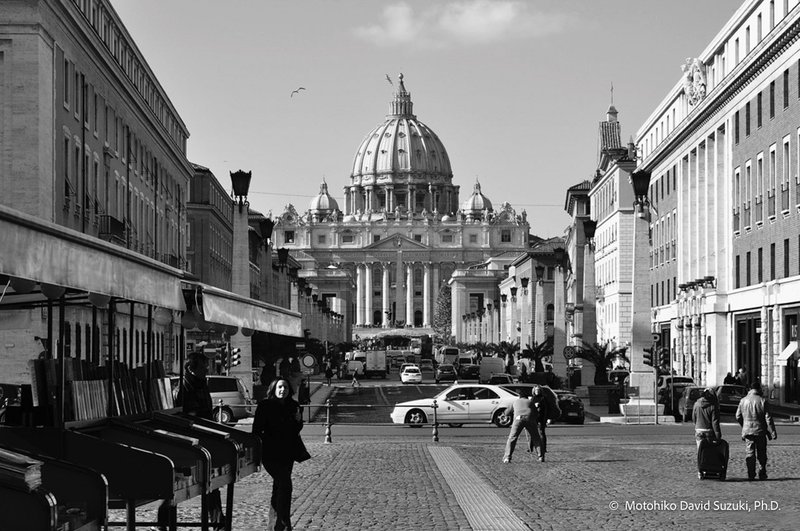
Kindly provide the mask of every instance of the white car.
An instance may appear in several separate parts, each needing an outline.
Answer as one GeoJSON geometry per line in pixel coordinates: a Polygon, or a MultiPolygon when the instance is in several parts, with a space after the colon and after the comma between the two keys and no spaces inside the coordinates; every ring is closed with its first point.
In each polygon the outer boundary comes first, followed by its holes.
{"type": "Polygon", "coordinates": [[[402,383],[422,383],[422,374],[418,366],[408,366],[401,372],[400,377],[402,383]]]}
{"type": "Polygon", "coordinates": [[[465,423],[493,423],[499,427],[508,427],[511,421],[504,413],[519,396],[496,385],[467,383],[465,384],[455,384],[433,397],[404,402],[396,404],[391,414],[391,418],[394,423],[416,426],[434,422],[433,405],[434,399],[437,405],[436,414],[438,423],[459,426],[465,423]]]}

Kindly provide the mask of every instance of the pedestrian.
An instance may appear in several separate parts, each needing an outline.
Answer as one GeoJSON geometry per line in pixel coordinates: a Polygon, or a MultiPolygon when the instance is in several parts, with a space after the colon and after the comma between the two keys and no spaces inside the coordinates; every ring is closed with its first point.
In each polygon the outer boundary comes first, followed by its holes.
{"type": "Polygon", "coordinates": [[[736,383],[743,386],[747,387],[748,385],[747,377],[745,368],[741,367],[738,371],[736,377],[736,383]]]}
{"type": "Polygon", "coordinates": [[[293,390],[288,379],[280,378],[270,384],[265,398],[258,403],[252,429],[252,433],[260,438],[262,445],[262,464],[274,482],[270,500],[270,523],[275,531],[290,531],[292,527],[291,523],[292,473],[294,462],[301,462],[310,458],[300,435],[303,424],[300,406],[293,398],[293,390]]]}
{"type": "MultiPolygon", "coordinates": [[[[180,406],[184,414],[209,420],[213,420],[213,405],[207,380],[208,368],[208,359],[202,351],[196,351],[188,354],[184,369],[184,375],[176,401],[176,406],[180,406]]],[[[213,529],[224,529],[224,517],[219,489],[216,489],[210,493],[208,500],[208,518],[212,525],[217,524],[213,529]]],[[[157,516],[160,530],[166,529],[168,521],[176,518],[174,505],[166,500],[158,507],[157,516]]]]}
{"type": "Polygon", "coordinates": [[[330,362],[328,362],[327,366],[326,364],[325,374],[327,385],[330,386],[332,382],[333,372],[330,362]]]}
{"type": "Polygon", "coordinates": [[[737,380],[734,376],[733,377],[731,372],[728,372],[723,381],[723,384],[728,385],[732,385],[737,384],[737,380]]]}
{"type": "Polygon", "coordinates": [[[536,385],[532,387],[532,393],[531,397],[532,405],[536,409],[537,417],[536,425],[541,443],[540,450],[538,454],[538,460],[544,463],[547,446],[547,441],[546,430],[548,419],[550,416],[550,406],[541,386],[536,385]]]}
{"type": "Polygon", "coordinates": [[[695,437],[698,450],[703,439],[707,439],[711,441],[722,439],[720,424],[720,417],[719,404],[715,393],[712,388],[706,388],[699,399],[694,403],[692,414],[692,418],[695,428],[695,437]]]}
{"type": "Polygon", "coordinates": [[[756,459],[759,464],[758,479],[763,480],[767,479],[767,439],[777,439],[777,435],[774,422],[770,412],[769,401],[762,396],[762,387],[759,381],[754,381],[750,386],[748,394],[740,400],[736,413],[736,419],[742,428],[742,438],[745,443],[746,453],[746,463],[749,480],[754,480],[756,476],[756,459]]]}
{"type": "Polygon", "coordinates": [[[358,378],[359,376],[358,370],[356,367],[353,371],[351,384],[353,388],[358,388],[360,387],[360,383],[358,378]]]}
{"type": "Polygon", "coordinates": [[[503,459],[503,463],[510,463],[520,434],[524,428],[529,436],[529,452],[535,452],[541,461],[541,443],[537,427],[537,412],[535,406],[532,402],[531,397],[520,397],[514,401],[505,413],[505,416],[511,418],[511,426],[509,436],[506,443],[503,459]]]}

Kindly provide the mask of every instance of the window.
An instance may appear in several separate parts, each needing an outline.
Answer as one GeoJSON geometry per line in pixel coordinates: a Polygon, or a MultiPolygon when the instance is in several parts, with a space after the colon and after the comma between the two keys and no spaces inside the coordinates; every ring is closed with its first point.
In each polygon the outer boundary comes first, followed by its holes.
{"type": "Polygon", "coordinates": [[[770,243],[770,280],[775,280],[776,276],[776,247],[775,243],[770,243]]]}
{"type": "Polygon", "coordinates": [[[762,94],[760,91],[757,96],[757,128],[761,128],[762,126],[762,94]]]}
{"type": "Polygon", "coordinates": [[[775,21],[775,9],[774,0],[770,0],[769,9],[769,25],[770,31],[773,27],[774,29],[775,21]]]}
{"type": "Polygon", "coordinates": [[[746,269],[745,278],[745,285],[749,286],[751,283],[751,253],[749,250],[746,254],[745,269],[746,269]]]}
{"type": "Polygon", "coordinates": [[[740,271],[741,273],[740,255],[735,256],[735,287],[736,289],[740,288],[740,277],[741,279],[740,271]]]}
{"type": "Polygon", "coordinates": [[[749,26],[746,27],[745,40],[745,54],[747,54],[750,52],[751,40],[751,30],[749,26]]]}
{"type": "Polygon", "coordinates": [[[775,81],[771,81],[769,89],[769,115],[770,119],[774,118],[775,114],[775,81]]]}
{"type": "Polygon", "coordinates": [[[451,234],[443,234],[441,237],[442,244],[443,243],[452,243],[453,241],[453,235],[451,234]]]}
{"type": "Polygon", "coordinates": [[[784,93],[783,95],[784,105],[784,109],[789,107],[789,71],[788,69],[783,72],[783,89],[784,93]]]}
{"type": "Polygon", "coordinates": [[[788,189],[788,185],[790,174],[790,140],[789,136],[785,136],[783,140],[782,180],[782,182],[786,185],[785,188],[788,189]]]}
{"type": "Polygon", "coordinates": [[[318,240],[318,244],[325,244],[326,242],[326,235],[323,234],[319,234],[317,240],[318,240]]]}
{"type": "Polygon", "coordinates": [[[419,242],[423,241],[422,240],[422,235],[420,234],[414,234],[413,237],[414,241],[419,242]]]}
{"type": "Polygon", "coordinates": [[[64,103],[68,108],[70,101],[70,91],[69,82],[70,78],[69,71],[69,62],[66,58],[64,61],[63,82],[63,89],[64,103]]]}
{"type": "Polygon", "coordinates": [[[381,236],[376,234],[374,234],[373,237],[373,243],[379,242],[381,240],[381,236]]]}
{"type": "Polygon", "coordinates": [[[763,248],[759,247],[757,254],[757,280],[759,283],[763,282],[763,248]]]}
{"type": "Polygon", "coordinates": [[[740,128],[739,111],[736,111],[734,115],[734,141],[737,145],[738,144],[740,140],[740,128]]]}
{"type": "Polygon", "coordinates": [[[760,42],[762,39],[762,15],[759,13],[757,17],[757,42],[760,42]]]}
{"type": "Polygon", "coordinates": [[[501,242],[504,243],[510,243],[511,241],[511,231],[507,229],[501,231],[501,242]]]}
{"type": "Polygon", "coordinates": [[[784,268],[783,277],[785,278],[789,276],[789,257],[790,249],[789,238],[784,239],[783,262],[783,270],[784,268]]]}
{"type": "Polygon", "coordinates": [[[750,102],[747,102],[745,106],[745,136],[749,136],[750,134],[750,102]]]}
{"type": "Polygon", "coordinates": [[[342,237],[342,242],[345,243],[352,243],[354,242],[354,238],[353,234],[343,234],[342,237]]]}
{"type": "Polygon", "coordinates": [[[285,231],[284,236],[284,242],[287,244],[294,244],[295,242],[295,232],[293,231],[285,231]]]}
{"type": "Polygon", "coordinates": [[[470,234],[469,237],[469,243],[474,244],[478,242],[478,238],[477,234],[470,234]]]}

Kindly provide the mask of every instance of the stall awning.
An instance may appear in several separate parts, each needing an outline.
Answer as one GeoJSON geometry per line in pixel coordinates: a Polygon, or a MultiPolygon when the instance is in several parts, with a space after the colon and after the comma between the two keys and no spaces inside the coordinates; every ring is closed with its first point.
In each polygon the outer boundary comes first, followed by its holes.
{"type": "Polygon", "coordinates": [[[201,294],[203,315],[206,321],[256,330],[264,332],[292,337],[303,337],[300,314],[291,310],[253,299],[247,298],[209,285],[198,283],[184,283],[184,289],[193,292],[198,289],[201,294]]]}
{"type": "Polygon", "coordinates": [[[0,205],[0,273],[7,275],[137,302],[154,305],[174,310],[186,310],[180,284],[181,271],[119,246],[43,220],[0,205]]]}
{"type": "Polygon", "coordinates": [[[791,341],[784,349],[781,353],[777,358],[778,363],[783,366],[787,365],[788,359],[798,351],[798,341],[791,341]]]}

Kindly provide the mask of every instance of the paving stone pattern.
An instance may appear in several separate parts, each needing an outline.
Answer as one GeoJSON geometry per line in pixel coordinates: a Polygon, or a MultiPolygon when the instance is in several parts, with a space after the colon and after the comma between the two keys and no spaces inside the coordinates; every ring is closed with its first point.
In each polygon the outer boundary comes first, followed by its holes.
{"type": "MultiPolygon", "coordinates": [[[[731,440],[731,465],[728,482],[696,479],[695,442],[645,444],[620,438],[550,439],[546,463],[539,463],[530,453],[516,452],[512,464],[501,463],[505,437],[498,432],[497,437],[434,443],[422,436],[410,439],[342,438],[331,444],[305,440],[313,459],[294,467],[293,521],[296,529],[355,530],[465,530],[480,529],[471,525],[450,484],[459,481],[458,470],[444,478],[429,448],[447,448],[471,469],[463,474],[464,480],[479,478],[480,487],[492,491],[531,530],[548,529],[704,529],[737,528],[773,530],[796,529],[800,516],[800,462],[797,445],[774,443],[769,445],[769,481],[746,482],[743,443],[731,440]],[[735,510],[704,510],[686,506],[687,502],[737,505],[735,510]],[[758,501],[777,504],[776,510],[757,510],[758,501]]],[[[272,484],[269,476],[263,471],[240,480],[236,486],[234,525],[235,530],[267,529],[267,502],[272,484]]],[[[199,498],[179,505],[179,519],[199,521],[199,498]]],[[[138,511],[138,519],[153,519],[155,504],[138,511]]],[[[121,511],[113,511],[116,521],[125,518],[121,511]]]]}

